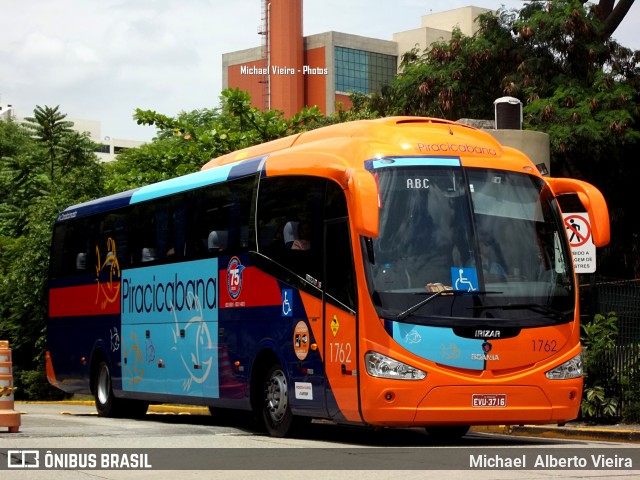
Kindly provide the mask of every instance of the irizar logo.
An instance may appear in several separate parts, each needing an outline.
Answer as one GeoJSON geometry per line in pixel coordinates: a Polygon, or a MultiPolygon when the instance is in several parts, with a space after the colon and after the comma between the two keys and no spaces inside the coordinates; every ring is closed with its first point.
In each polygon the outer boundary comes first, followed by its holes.
{"type": "Polygon", "coordinates": [[[475,335],[474,333],[475,338],[500,338],[501,336],[501,331],[499,330],[475,330],[475,335]]]}

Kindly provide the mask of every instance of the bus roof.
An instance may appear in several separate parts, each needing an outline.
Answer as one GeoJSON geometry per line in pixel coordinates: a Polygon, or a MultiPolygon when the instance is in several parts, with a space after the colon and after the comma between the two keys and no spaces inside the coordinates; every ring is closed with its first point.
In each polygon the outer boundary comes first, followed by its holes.
{"type": "Polygon", "coordinates": [[[259,172],[264,175],[319,175],[334,179],[346,187],[350,169],[364,169],[365,161],[386,156],[430,156],[459,158],[463,165],[503,168],[521,171],[525,167],[530,173],[537,174],[532,162],[519,151],[502,145],[491,135],[474,127],[446,120],[422,117],[389,117],[380,119],[355,121],[333,125],[293,135],[233,152],[214,159],[205,164],[200,171],[70,207],[59,215],[57,222],[110,210],[116,208],[197,188],[205,185],[217,183],[259,172]]]}
{"type": "Polygon", "coordinates": [[[447,120],[424,117],[408,117],[404,116],[355,121],[337,124],[293,135],[233,152],[213,159],[203,166],[202,170],[208,169],[261,155],[270,155],[267,168],[273,157],[294,151],[298,154],[319,151],[318,142],[322,142],[321,151],[330,154],[340,155],[350,167],[362,168],[363,161],[378,156],[417,155],[435,155],[458,156],[469,159],[474,158],[493,158],[505,160],[515,154],[521,161],[524,156],[520,152],[504,147],[490,134],[471,126],[447,120]],[[358,154],[354,154],[353,148],[358,142],[366,148],[358,154]]]}

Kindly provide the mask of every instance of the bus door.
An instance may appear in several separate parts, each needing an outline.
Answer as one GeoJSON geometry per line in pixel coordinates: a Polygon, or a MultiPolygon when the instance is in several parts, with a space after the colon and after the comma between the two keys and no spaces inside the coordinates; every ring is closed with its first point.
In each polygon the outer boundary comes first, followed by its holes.
{"type": "Polygon", "coordinates": [[[360,422],[358,391],[358,380],[359,370],[357,348],[357,330],[355,280],[352,251],[347,217],[328,219],[325,224],[324,275],[323,291],[324,329],[323,356],[325,365],[327,413],[331,419],[360,422]]]}

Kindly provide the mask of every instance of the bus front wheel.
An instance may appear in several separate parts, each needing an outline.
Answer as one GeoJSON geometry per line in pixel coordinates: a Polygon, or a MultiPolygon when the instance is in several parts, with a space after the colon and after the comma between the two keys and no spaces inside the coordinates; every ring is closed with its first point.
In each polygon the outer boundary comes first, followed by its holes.
{"type": "Polygon", "coordinates": [[[277,364],[270,368],[264,378],[263,387],[263,396],[261,416],[264,425],[267,431],[271,436],[278,437],[284,437],[289,434],[293,423],[293,416],[289,402],[288,395],[288,387],[286,375],[281,365],[277,364]]]}

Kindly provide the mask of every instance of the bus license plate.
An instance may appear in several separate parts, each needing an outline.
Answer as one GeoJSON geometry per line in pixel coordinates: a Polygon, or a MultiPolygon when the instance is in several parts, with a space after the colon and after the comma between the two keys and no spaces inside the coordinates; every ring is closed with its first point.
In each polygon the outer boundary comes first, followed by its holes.
{"type": "Polygon", "coordinates": [[[472,407],[477,408],[505,407],[506,407],[507,403],[507,399],[506,394],[472,394],[472,407]]]}

